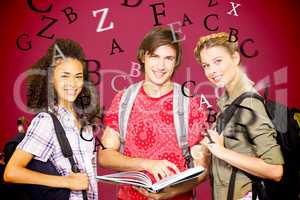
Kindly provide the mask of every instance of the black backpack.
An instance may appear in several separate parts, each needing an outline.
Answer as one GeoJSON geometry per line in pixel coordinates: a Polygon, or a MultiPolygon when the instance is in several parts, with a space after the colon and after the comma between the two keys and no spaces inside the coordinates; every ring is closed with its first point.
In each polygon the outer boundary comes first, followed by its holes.
{"type": "Polygon", "coordinates": [[[21,142],[25,135],[24,133],[17,133],[17,135],[12,139],[7,142],[4,146],[4,147],[3,151],[5,156],[4,158],[5,164],[0,166],[1,167],[1,171],[0,175],[1,175],[0,195],[0,196],[4,198],[1,199],[20,200],[18,199],[27,200],[31,200],[30,196],[28,193],[24,184],[12,184],[4,182],[3,178],[4,172],[4,170],[7,164],[15,150],[19,143],[21,142]]]}
{"type": "MultiPolygon", "coordinates": [[[[70,194],[70,189],[60,188],[56,188],[38,185],[22,184],[10,184],[10,187],[17,188],[22,191],[22,195],[29,199],[36,200],[69,200],[70,194]]],[[[54,114],[49,112],[53,122],[56,135],[64,157],[68,158],[71,164],[72,168],[72,172],[76,173],[80,172],[78,166],[75,162],[73,156],[73,152],[71,148],[62,125],[54,114]]],[[[33,159],[28,163],[27,168],[39,172],[46,174],[51,175],[61,176],[51,161],[44,162],[37,160],[33,159]]],[[[83,200],[87,200],[87,195],[86,191],[82,191],[83,196],[83,200]]],[[[14,192],[14,189],[10,190],[14,192]]]]}
{"type": "MultiPolygon", "coordinates": [[[[285,163],[283,166],[284,169],[283,176],[280,182],[264,179],[245,173],[252,181],[252,199],[255,200],[258,195],[259,200],[299,200],[300,184],[300,159],[299,155],[300,151],[300,132],[299,121],[297,121],[297,116],[300,112],[297,108],[289,108],[283,105],[263,97],[255,93],[249,92],[245,92],[234,100],[231,105],[226,108],[219,116],[217,120],[217,132],[221,133],[224,129],[237,110],[241,108],[251,109],[240,105],[245,98],[255,98],[261,101],[265,106],[266,111],[277,132],[277,136],[276,139],[281,148],[281,149],[285,163]]],[[[233,200],[234,188],[236,173],[239,169],[233,167],[229,185],[227,200],[233,200]]],[[[256,116],[255,115],[253,119],[254,121],[256,116]]],[[[249,134],[247,137],[250,139],[249,134]]],[[[256,113],[252,110],[254,114],[256,113]]]]}

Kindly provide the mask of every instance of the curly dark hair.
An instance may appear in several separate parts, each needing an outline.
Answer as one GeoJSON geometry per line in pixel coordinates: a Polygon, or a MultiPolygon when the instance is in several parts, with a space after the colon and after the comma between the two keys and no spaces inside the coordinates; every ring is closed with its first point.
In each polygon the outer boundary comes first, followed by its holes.
{"type": "Polygon", "coordinates": [[[82,90],[74,102],[73,107],[78,119],[79,119],[82,127],[88,124],[92,124],[99,113],[100,109],[97,92],[92,90],[92,84],[89,80],[89,76],[88,71],[86,64],[85,57],[83,50],[80,45],[76,42],[68,39],[57,39],[48,49],[46,54],[41,58],[32,66],[30,71],[28,75],[27,84],[27,105],[34,113],[45,111],[47,112],[49,107],[52,111],[57,112],[57,108],[58,102],[57,95],[52,82],[52,77],[55,61],[64,57],[58,57],[57,48],[58,46],[65,58],[71,58],[76,59],[82,63],[83,67],[83,74],[84,84],[82,90]]]}

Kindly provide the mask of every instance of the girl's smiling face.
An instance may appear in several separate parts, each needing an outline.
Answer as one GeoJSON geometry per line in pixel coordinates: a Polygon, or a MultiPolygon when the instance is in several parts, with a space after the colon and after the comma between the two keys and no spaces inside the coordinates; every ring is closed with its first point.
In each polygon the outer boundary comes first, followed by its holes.
{"type": "Polygon", "coordinates": [[[76,59],[71,58],[67,58],[64,60],[57,60],[59,61],[55,68],[54,67],[53,80],[54,88],[57,93],[58,97],[58,102],[60,105],[67,106],[67,107],[76,100],[77,97],[81,91],[83,87],[84,80],[83,75],[83,66],[81,62],[76,59]]]}
{"type": "Polygon", "coordinates": [[[238,52],[236,52],[232,54],[230,54],[226,48],[221,46],[217,46],[213,47],[207,48],[202,49],[200,53],[202,65],[203,68],[206,76],[210,82],[219,87],[221,87],[228,86],[234,79],[238,74],[238,68],[240,60],[240,58],[238,52]]]}

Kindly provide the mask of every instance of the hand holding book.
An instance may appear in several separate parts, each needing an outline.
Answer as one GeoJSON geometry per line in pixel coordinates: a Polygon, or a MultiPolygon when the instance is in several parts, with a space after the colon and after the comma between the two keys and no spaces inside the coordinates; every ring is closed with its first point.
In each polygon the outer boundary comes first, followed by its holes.
{"type": "Polygon", "coordinates": [[[194,166],[202,166],[206,168],[209,166],[211,153],[210,153],[209,149],[202,143],[209,143],[209,140],[206,136],[199,144],[195,145],[191,148],[191,155],[193,159],[194,166]]]}
{"type": "Polygon", "coordinates": [[[179,170],[177,167],[174,163],[170,162],[167,160],[149,160],[147,159],[143,161],[141,165],[144,170],[152,174],[153,174],[154,177],[156,181],[158,181],[164,178],[181,172],[179,170]]]}

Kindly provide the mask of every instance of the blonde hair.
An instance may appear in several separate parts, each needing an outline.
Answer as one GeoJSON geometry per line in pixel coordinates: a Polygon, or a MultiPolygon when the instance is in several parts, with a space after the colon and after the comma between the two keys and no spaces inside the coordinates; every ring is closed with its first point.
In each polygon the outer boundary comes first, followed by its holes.
{"type": "Polygon", "coordinates": [[[239,52],[238,46],[238,42],[237,41],[233,42],[231,40],[228,33],[224,32],[219,32],[221,33],[216,33],[200,37],[198,41],[194,50],[194,54],[196,59],[198,63],[201,63],[201,59],[200,52],[205,48],[209,48],[213,47],[218,46],[224,47],[231,55],[235,52],[239,52]]]}

